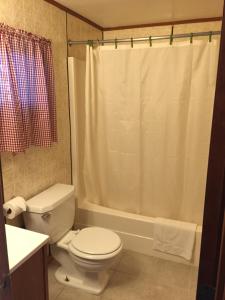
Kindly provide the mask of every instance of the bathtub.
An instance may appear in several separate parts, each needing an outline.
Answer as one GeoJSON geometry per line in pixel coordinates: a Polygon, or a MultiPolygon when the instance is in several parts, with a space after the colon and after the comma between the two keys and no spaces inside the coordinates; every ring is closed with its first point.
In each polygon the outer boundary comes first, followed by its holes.
{"type": "Polygon", "coordinates": [[[181,263],[197,266],[199,265],[200,250],[202,227],[200,226],[197,227],[195,247],[194,248],[193,258],[191,262],[187,262],[185,259],[153,250],[153,230],[154,218],[126,212],[108,208],[91,203],[87,201],[83,201],[83,202],[79,204],[78,211],[76,217],[77,222],[76,224],[76,228],[83,228],[89,226],[98,226],[110,229],[116,232],[120,236],[122,240],[124,245],[124,249],[135,251],[146,255],[155,256],[164,259],[181,263]]]}

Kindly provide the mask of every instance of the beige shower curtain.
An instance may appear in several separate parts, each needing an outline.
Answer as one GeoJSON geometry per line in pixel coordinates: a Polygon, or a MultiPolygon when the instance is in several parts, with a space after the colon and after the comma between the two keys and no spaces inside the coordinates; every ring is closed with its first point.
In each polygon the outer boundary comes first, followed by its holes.
{"type": "Polygon", "coordinates": [[[176,42],[171,46],[168,42],[155,43],[152,48],[145,44],[135,44],[133,49],[128,45],[119,45],[118,49],[112,46],[87,47],[86,70],[84,153],[84,160],[83,169],[80,173],[85,187],[85,196],[89,201],[109,207],[125,211],[151,216],[157,216],[201,223],[203,210],[210,136],[218,56],[219,41],[214,38],[211,43],[206,40],[195,40],[192,44],[188,41],[176,42]]]}

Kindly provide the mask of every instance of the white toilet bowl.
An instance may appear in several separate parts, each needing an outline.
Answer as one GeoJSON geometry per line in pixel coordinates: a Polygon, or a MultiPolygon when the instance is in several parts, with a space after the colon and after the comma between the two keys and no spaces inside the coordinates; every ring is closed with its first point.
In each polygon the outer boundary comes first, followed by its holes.
{"type": "Polygon", "coordinates": [[[52,254],[55,259],[62,265],[56,272],[56,277],[58,281],[64,284],[82,289],[94,294],[100,294],[104,289],[109,279],[110,273],[110,268],[115,262],[122,249],[122,244],[118,235],[110,230],[97,227],[91,227],[76,231],[71,231],[65,235],[62,239],[55,244],[51,246],[52,254]]]}
{"type": "Polygon", "coordinates": [[[56,272],[56,277],[61,283],[83,289],[94,294],[98,294],[102,292],[108,281],[110,273],[109,269],[115,261],[122,249],[122,243],[119,236],[110,230],[97,227],[91,227],[75,231],[71,230],[73,226],[75,218],[75,200],[74,187],[70,185],[60,184],[56,184],[30,199],[26,202],[27,206],[27,210],[24,214],[25,228],[49,235],[51,251],[54,258],[59,262],[61,266],[56,272]]]}

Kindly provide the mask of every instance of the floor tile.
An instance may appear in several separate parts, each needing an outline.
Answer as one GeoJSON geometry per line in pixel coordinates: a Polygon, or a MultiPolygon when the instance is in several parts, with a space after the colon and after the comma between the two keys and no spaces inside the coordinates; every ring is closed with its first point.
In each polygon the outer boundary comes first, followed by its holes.
{"type": "Polygon", "coordinates": [[[117,300],[115,299],[126,300],[124,299],[135,300],[137,299],[142,300],[149,299],[150,292],[149,285],[149,280],[145,274],[137,274],[133,275],[116,271],[113,275],[106,289],[102,295],[102,300],[117,300]]]}
{"type": "Polygon", "coordinates": [[[157,274],[158,278],[157,282],[161,285],[170,286],[179,288],[190,289],[191,287],[191,267],[187,265],[182,264],[163,260],[160,260],[159,264],[158,265],[158,272],[157,274]]]}
{"type": "Polygon", "coordinates": [[[162,285],[158,285],[154,283],[149,280],[148,274],[139,274],[136,276],[120,272],[116,272],[113,277],[107,288],[103,294],[101,300],[118,300],[116,299],[125,300],[127,299],[132,300],[166,300],[194,300],[194,298],[191,298],[189,290],[184,288],[180,288],[175,286],[162,285]]]}
{"type": "Polygon", "coordinates": [[[48,270],[49,292],[49,300],[55,300],[55,299],[62,291],[64,287],[62,284],[61,284],[56,280],[54,275],[56,270],[59,266],[59,264],[55,261],[53,259],[49,265],[48,270]]]}
{"type": "Polygon", "coordinates": [[[188,300],[196,300],[196,297],[197,289],[195,288],[191,289],[190,288],[188,295],[188,300]]]}
{"type": "Polygon", "coordinates": [[[57,262],[52,262],[49,267],[49,286],[50,300],[133,300],[195,300],[198,269],[194,267],[167,261],[157,258],[144,255],[130,251],[124,251],[118,263],[114,268],[114,272],[104,292],[99,296],[92,295],[78,289],[65,286],[57,282],[54,276],[54,273],[58,266],[57,262]]]}
{"type": "Polygon", "coordinates": [[[194,289],[198,288],[197,287],[198,275],[198,268],[196,267],[191,267],[190,278],[191,287],[189,288],[194,289]]]}
{"type": "Polygon", "coordinates": [[[156,276],[158,272],[160,259],[159,259],[155,257],[149,256],[134,252],[130,251],[124,251],[124,252],[120,261],[116,268],[116,270],[122,272],[130,274],[137,274],[146,273],[150,275],[150,277],[154,277],[156,276]]]}
{"type": "Polygon", "coordinates": [[[116,255],[118,256],[114,259],[113,265],[112,263],[111,268],[113,270],[116,270],[117,269],[119,264],[120,264],[121,260],[122,259],[124,254],[124,249],[123,251],[118,254],[120,255],[116,255]]]}
{"type": "Polygon", "coordinates": [[[150,294],[149,299],[154,300],[192,300],[188,297],[190,296],[189,291],[188,289],[184,289],[176,287],[159,285],[154,285],[150,287],[150,294]]]}
{"type": "Polygon", "coordinates": [[[56,297],[56,300],[100,300],[101,298],[101,296],[92,295],[83,291],[79,289],[69,287],[65,287],[61,293],[56,297]]]}

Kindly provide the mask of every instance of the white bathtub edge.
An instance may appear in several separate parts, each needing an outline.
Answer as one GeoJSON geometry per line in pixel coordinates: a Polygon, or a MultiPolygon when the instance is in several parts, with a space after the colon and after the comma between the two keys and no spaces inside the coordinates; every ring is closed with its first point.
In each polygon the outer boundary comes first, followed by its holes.
{"type": "Polygon", "coordinates": [[[201,239],[202,227],[198,225],[196,232],[196,239],[193,256],[193,260],[190,262],[180,257],[167,254],[157,251],[153,250],[153,228],[154,218],[123,212],[108,208],[102,207],[98,205],[86,202],[79,206],[78,213],[78,222],[76,225],[77,228],[81,228],[93,226],[98,226],[107,228],[114,231],[119,235],[122,240],[124,245],[124,249],[130,250],[141,253],[147,255],[153,256],[172,261],[185,264],[190,265],[198,266],[199,262],[200,252],[201,239]]]}

